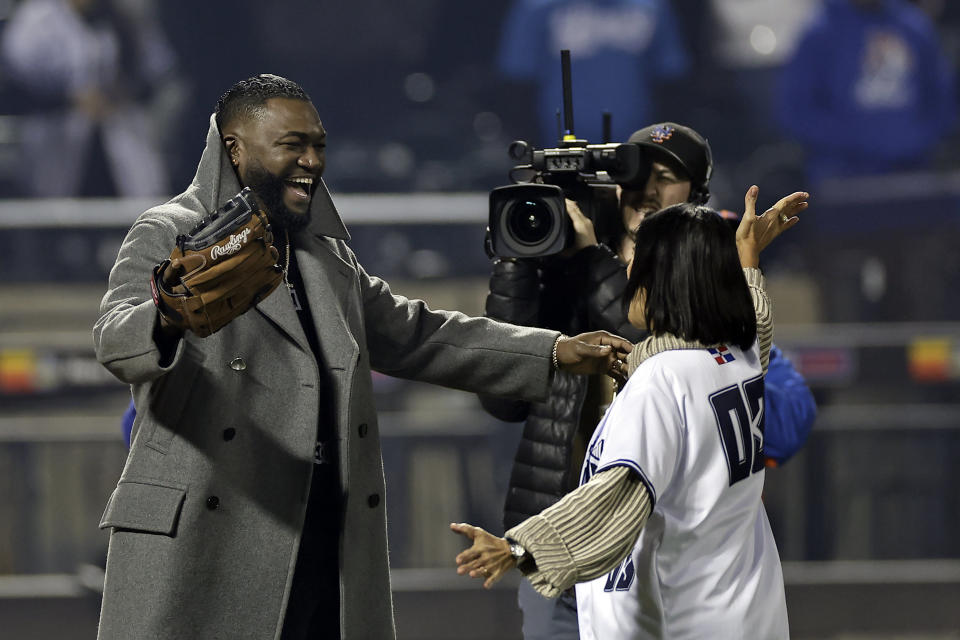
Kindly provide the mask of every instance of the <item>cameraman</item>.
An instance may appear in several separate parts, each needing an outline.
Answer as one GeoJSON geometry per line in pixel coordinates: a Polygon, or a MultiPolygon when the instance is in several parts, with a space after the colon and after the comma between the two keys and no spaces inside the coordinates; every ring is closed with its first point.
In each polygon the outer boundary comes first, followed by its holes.
{"type": "MultiPolygon", "coordinates": [[[[659,123],[636,131],[627,141],[639,145],[650,162],[649,174],[636,183],[622,185],[618,211],[599,213],[620,218],[615,224],[597,224],[596,229],[611,228],[598,240],[594,225],[570,199],[566,204],[576,235],[573,246],[561,255],[534,259],[499,259],[494,262],[485,315],[511,323],[555,329],[568,335],[602,328],[638,343],[646,334],[629,324],[621,302],[635,239],[634,231],[645,215],[681,202],[706,203],[712,163],[709,143],[693,129],[673,123],[659,123]]],[[[511,475],[504,511],[505,530],[540,512],[577,487],[586,446],[614,393],[612,382],[603,376],[582,376],[556,372],[546,401],[531,403],[480,396],[485,410],[498,419],[514,422],[526,421],[511,475]]],[[[801,447],[816,415],[814,401],[802,378],[774,346],[771,355],[765,401],[767,408],[766,453],[772,465],[783,461],[801,447]]],[[[553,601],[538,594],[526,580],[521,582],[517,599],[523,614],[524,639],[566,640],[579,638],[575,596],[572,589],[553,601]]]]}

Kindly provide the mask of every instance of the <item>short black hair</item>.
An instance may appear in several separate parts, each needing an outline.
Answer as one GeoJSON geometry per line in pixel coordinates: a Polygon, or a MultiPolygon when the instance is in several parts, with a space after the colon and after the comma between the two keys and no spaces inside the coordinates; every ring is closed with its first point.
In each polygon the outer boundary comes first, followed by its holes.
{"type": "Polygon", "coordinates": [[[688,341],[697,341],[705,345],[732,344],[747,350],[756,339],[756,316],[751,296],[740,264],[733,232],[727,222],[712,208],[690,203],[681,203],[661,210],[644,218],[638,227],[633,261],[623,301],[626,308],[641,289],[647,293],[644,308],[647,329],[655,335],[668,333],[688,341]]]}
{"type": "Polygon", "coordinates": [[[271,74],[261,74],[238,82],[219,98],[215,110],[217,126],[222,131],[224,126],[239,117],[257,117],[261,114],[267,100],[274,98],[290,98],[311,102],[309,97],[300,85],[293,81],[283,77],[271,74]]]}

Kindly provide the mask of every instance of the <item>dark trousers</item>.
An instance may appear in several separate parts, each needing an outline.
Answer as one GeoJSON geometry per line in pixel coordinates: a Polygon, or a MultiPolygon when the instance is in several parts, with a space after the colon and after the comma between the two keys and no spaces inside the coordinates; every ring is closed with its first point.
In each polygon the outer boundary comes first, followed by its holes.
{"type": "Polygon", "coordinates": [[[576,640],[580,639],[576,597],[572,589],[564,592],[556,599],[547,598],[536,592],[527,580],[522,580],[518,592],[518,603],[523,615],[522,630],[524,640],[576,640]]]}
{"type": "Polygon", "coordinates": [[[322,464],[315,467],[303,531],[282,633],[281,640],[332,640],[340,638],[340,585],[339,544],[341,516],[339,477],[336,464],[322,464]]]}

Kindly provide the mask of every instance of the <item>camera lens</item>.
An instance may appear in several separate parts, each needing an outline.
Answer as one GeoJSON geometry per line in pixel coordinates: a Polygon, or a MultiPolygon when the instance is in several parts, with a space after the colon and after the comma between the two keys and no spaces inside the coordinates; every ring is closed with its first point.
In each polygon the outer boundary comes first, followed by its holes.
{"type": "Polygon", "coordinates": [[[495,188],[490,195],[490,215],[489,219],[490,251],[500,257],[532,258],[549,256],[562,251],[572,236],[572,224],[565,212],[563,191],[559,186],[546,184],[513,184],[495,188]]]}
{"type": "Polygon", "coordinates": [[[541,200],[521,200],[514,203],[506,213],[507,228],[511,236],[518,242],[525,245],[534,245],[541,242],[550,235],[554,225],[554,218],[548,205],[541,200]]]}

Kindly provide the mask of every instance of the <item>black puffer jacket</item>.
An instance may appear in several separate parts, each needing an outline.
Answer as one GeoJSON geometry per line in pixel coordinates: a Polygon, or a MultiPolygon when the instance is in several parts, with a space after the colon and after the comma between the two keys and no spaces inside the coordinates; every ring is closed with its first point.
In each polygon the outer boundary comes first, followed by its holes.
{"type": "MultiPolygon", "coordinates": [[[[602,244],[584,249],[568,259],[554,258],[539,260],[499,260],[494,263],[486,306],[486,316],[512,323],[558,330],[569,335],[600,329],[609,331],[636,343],[645,335],[628,323],[620,299],[626,285],[626,270],[612,251],[602,244]]],[[[574,441],[588,389],[588,377],[556,372],[547,399],[536,404],[481,396],[482,405],[494,418],[514,422],[527,420],[516,455],[505,505],[504,528],[508,529],[553,504],[578,485],[580,460],[574,461],[574,441]]]]}

